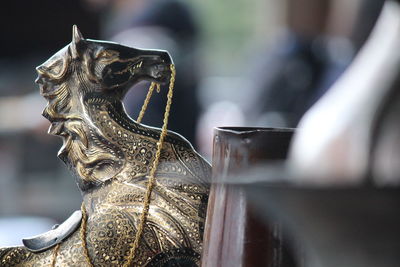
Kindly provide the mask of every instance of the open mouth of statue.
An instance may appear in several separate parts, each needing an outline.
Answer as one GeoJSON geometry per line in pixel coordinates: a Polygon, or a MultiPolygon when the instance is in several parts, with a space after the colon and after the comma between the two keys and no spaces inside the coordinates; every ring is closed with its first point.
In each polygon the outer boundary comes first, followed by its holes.
{"type": "Polygon", "coordinates": [[[63,143],[57,155],[60,159],[61,158],[65,157],[68,152],[69,148],[71,145],[73,141],[72,135],[71,135],[65,131],[65,125],[66,121],[54,121],[56,122],[52,122],[48,130],[48,133],[52,135],[61,137],[63,141],[63,143]]]}
{"type": "Polygon", "coordinates": [[[55,121],[57,122],[52,122],[48,130],[48,134],[54,135],[57,136],[63,136],[64,121],[55,121]]]}
{"type": "Polygon", "coordinates": [[[63,140],[63,144],[59,150],[57,154],[58,157],[64,161],[65,160],[67,155],[69,151],[69,149],[72,145],[73,139],[71,135],[64,135],[62,136],[61,136],[63,140]]]}
{"type": "Polygon", "coordinates": [[[62,137],[63,143],[60,149],[57,154],[59,158],[65,161],[75,141],[76,142],[80,143],[81,150],[87,147],[87,142],[83,141],[86,140],[85,135],[81,126],[81,120],[59,119],[53,120],[47,132],[52,135],[62,137]]]}

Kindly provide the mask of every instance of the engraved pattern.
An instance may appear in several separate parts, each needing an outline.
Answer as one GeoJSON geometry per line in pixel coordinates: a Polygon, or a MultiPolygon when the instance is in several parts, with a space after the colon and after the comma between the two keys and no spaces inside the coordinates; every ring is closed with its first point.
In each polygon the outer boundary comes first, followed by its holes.
{"type": "MultiPolygon", "coordinates": [[[[112,43],[82,39],[80,32],[74,32],[73,42],[37,68],[39,73],[38,81],[42,94],[49,102],[44,111],[44,116],[52,122],[49,133],[62,137],[64,143],[58,155],[77,177],[78,186],[82,192],[88,218],[86,230],[86,241],[91,263],[95,266],[121,266],[127,261],[142,211],[148,175],[156,153],[160,129],[139,124],[126,115],[121,100],[130,86],[143,79],[163,83],[168,77],[169,55],[162,51],[148,51],[125,47],[112,43]]],[[[159,164],[155,175],[156,183],[152,192],[149,212],[140,244],[133,262],[134,266],[199,266],[202,247],[202,240],[211,171],[210,165],[193,149],[189,142],[176,133],[168,132],[162,150],[159,164]]],[[[22,247],[0,249],[0,266],[51,266],[54,248],[38,253],[33,253],[22,247]]],[[[55,266],[88,266],[78,230],[61,244],[55,262],[55,266]]]]}

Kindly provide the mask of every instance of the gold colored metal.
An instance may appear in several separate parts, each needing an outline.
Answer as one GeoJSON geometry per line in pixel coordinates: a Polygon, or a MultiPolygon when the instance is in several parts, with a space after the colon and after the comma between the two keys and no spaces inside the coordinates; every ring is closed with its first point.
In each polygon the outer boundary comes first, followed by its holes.
{"type": "Polygon", "coordinates": [[[52,267],[56,266],[56,261],[59,249],[60,249],[61,244],[60,243],[58,244],[54,247],[54,249],[52,263],[52,267]]]}
{"type": "Polygon", "coordinates": [[[157,149],[156,153],[148,179],[147,188],[144,201],[143,209],[142,213],[140,217],[140,222],[135,238],[133,245],[130,251],[128,261],[124,265],[124,267],[129,267],[134,259],[136,255],[137,250],[139,246],[140,239],[142,238],[144,228],[148,214],[151,194],[155,185],[155,173],[157,169],[159,162],[162,149],[165,137],[167,133],[167,128],[170,109],[172,102],[173,93],[173,89],[175,81],[175,76],[176,74],[175,67],[172,63],[170,66],[171,73],[171,77],[169,86],[169,90],[167,96],[167,103],[164,116],[163,123],[159,140],[157,143],[157,149]]]}
{"type": "Polygon", "coordinates": [[[135,121],[128,117],[121,102],[125,94],[132,85],[141,80],[164,84],[174,76],[169,66],[173,63],[166,51],[142,50],[126,47],[113,43],[84,39],[75,26],[72,42],[36,69],[39,74],[37,82],[40,86],[41,93],[49,102],[43,113],[52,123],[48,133],[62,137],[63,145],[58,155],[74,173],[83,196],[81,231],[76,231],[55,250],[51,249],[35,254],[22,247],[0,249],[0,266],[52,266],[55,253],[54,266],[173,266],[199,266],[202,246],[202,238],[209,187],[210,165],[195,151],[188,141],[178,134],[166,130],[169,110],[172,98],[171,80],[163,129],[146,126],[135,121]]]}
{"type": "Polygon", "coordinates": [[[83,201],[81,207],[82,216],[82,220],[80,230],[80,237],[83,250],[86,261],[88,266],[92,267],[93,265],[91,261],[87,247],[86,235],[87,221],[88,218],[85,205],[83,201]]]}
{"type": "Polygon", "coordinates": [[[159,93],[159,84],[157,84],[154,82],[152,82],[150,86],[147,94],[145,100],[138,117],[137,119],[137,123],[141,123],[141,122],[143,118],[151,97],[155,87],[157,86],[157,90],[159,93]]]}

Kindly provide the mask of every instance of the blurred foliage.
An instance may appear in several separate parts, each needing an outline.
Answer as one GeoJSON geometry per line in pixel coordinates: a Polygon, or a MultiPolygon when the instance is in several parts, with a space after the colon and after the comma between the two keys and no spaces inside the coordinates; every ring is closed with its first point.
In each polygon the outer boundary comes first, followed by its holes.
{"type": "Polygon", "coordinates": [[[188,2],[196,12],[202,28],[203,34],[201,41],[201,47],[207,50],[201,52],[205,64],[208,68],[205,74],[218,75],[232,75],[240,73],[243,69],[244,63],[250,57],[255,56],[254,51],[260,49],[268,43],[273,35],[282,23],[283,18],[285,1],[261,0],[254,0],[250,1],[242,0],[222,0],[218,1],[208,0],[199,1],[193,0],[189,0],[188,2]]]}

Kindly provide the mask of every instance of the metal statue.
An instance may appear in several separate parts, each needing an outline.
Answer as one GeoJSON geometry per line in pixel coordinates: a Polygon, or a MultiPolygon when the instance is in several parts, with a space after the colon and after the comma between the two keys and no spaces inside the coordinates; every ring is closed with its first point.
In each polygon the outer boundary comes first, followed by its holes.
{"type": "Polygon", "coordinates": [[[121,100],[132,85],[142,80],[147,80],[157,84],[164,84],[173,78],[172,60],[167,52],[155,50],[142,50],[123,46],[115,43],[84,39],[75,25],[72,42],[37,68],[39,75],[36,81],[39,85],[41,93],[49,102],[42,114],[51,122],[50,134],[63,137],[63,145],[58,154],[75,175],[83,197],[82,210],[76,212],[61,225],[44,234],[24,240],[24,247],[0,248],[0,266],[199,266],[211,167],[193,148],[189,142],[177,133],[167,131],[164,142],[160,141],[163,130],[138,123],[127,116],[121,100]],[[154,185],[149,192],[148,184],[151,177],[152,164],[157,156],[158,146],[161,146],[154,172],[154,185]],[[147,195],[149,204],[148,209],[144,206],[147,195]]]}

